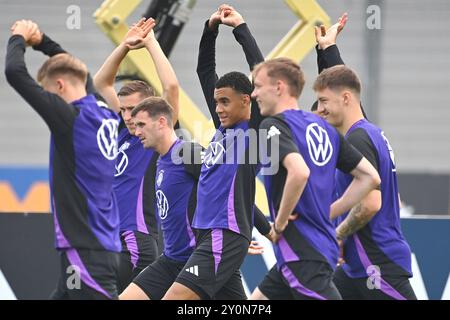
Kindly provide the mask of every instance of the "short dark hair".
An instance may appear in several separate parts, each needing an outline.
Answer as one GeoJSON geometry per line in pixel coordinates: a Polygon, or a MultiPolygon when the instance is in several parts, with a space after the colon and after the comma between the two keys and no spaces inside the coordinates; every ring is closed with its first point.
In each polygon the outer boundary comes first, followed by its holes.
{"type": "Polygon", "coordinates": [[[234,72],[230,72],[225,74],[216,82],[215,87],[216,89],[225,88],[230,88],[240,93],[245,94],[250,96],[253,90],[253,86],[248,77],[244,74],[240,72],[234,72]]]}
{"type": "Polygon", "coordinates": [[[139,103],[132,111],[131,116],[134,117],[140,112],[146,112],[151,118],[155,120],[159,116],[164,116],[167,120],[170,127],[173,127],[173,109],[167,101],[160,97],[148,97],[139,103]]]}
{"type": "Polygon", "coordinates": [[[51,57],[45,61],[38,71],[37,78],[38,82],[42,82],[45,78],[49,78],[57,75],[61,75],[68,74],[79,80],[83,83],[86,83],[88,71],[86,65],[82,61],[71,55],[66,53],[60,53],[62,54],[57,54],[51,57]]]}
{"type": "Polygon", "coordinates": [[[305,81],[304,73],[299,65],[291,59],[283,57],[268,60],[259,64],[254,68],[253,73],[253,78],[263,69],[265,69],[269,77],[275,79],[281,79],[286,81],[289,87],[289,91],[290,95],[298,99],[300,96],[304,87],[305,81]]]}
{"type": "Polygon", "coordinates": [[[320,91],[325,89],[336,90],[340,90],[346,88],[351,90],[360,96],[361,90],[361,84],[360,80],[357,75],[353,70],[346,66],[342,65],[338,65],[329,68],[323,71],[316,79],[313,86],[314,91],[320,91]]]}
{"type": "Polygon", "coordinates": [[[120,97],[121,96],[127,96],[131,95],[135,93],[139,93],[140,94],[142,98],[146,98],[155,96],[155,92],[154,88],[147,83],[143,81],[139,80],[134,80],[127,83],[123,86],[122,86],[117,95],[120,97]]]}

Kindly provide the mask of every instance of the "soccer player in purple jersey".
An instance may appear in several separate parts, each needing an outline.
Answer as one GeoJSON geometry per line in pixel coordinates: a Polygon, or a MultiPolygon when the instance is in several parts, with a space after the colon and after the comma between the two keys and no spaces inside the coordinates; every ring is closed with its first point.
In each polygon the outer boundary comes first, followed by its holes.
{"type": "Polygon", "coordinates": [[[154,95],[154,90],[149,85],[142,81],[132,81],[126,84],[116,93],[114,86],[115,77],[122,61],[130,50],[140,49],[145,47],[154,63],[162,85],[162,94],[173,107],[171,123],[176,123],[178,115],[178,105],[179,87],[177,79],[172,67],[160,47],[153,33],[154,19],[142,19],[130,29],[121,44],[114,50],[94,77],[94,85],[107,102],[110,107],[122,117],[119,129],[119,150],[114,178],[114,190],[118,203],[120,219],[120,235],[122,247],[118,278],[118,284],[119,294],[126,288],[134,277],[155,260],[158,255],[158,227],[154,204],[155,200],[155,192],[154,185],[158,153],[151,148],[145,150],[135,133],[135,126],[131,114],[134,108],[143,100],[154,95]]]}
{"type": "MultiPolygon", "coordinates": [[[[321,117],[337,128],[340,133],[372,163],[381,177],[381,183],[377,189],[370,192],[366,197],[339,219],[336,231],[337,239],[344,242],[344,264],[335,272],[334,281],[344,299],[392,299],[401,300],[417,299],[408,279],[412,276],[411,267],[411,251],[401,231],[399,212],[399,202],[395,163],[393,150],[382,130],[364,118],[360,106],[361,83],[355,72],[345,66],[336,66],[323,71],[314,84],[319,103],[317,111],[321,117]]],[[[344,171],[336,170],[337,195],[341,196],[352,180],[344,171]]],[[[330,218],[335,219],[340,215],[334,214],[330,218]]]]}
{"type": "Polygon", "coordinates": [[[7,80],[11,85],[43,119],[51,131],[49,177],[51,196],[51,205],[55,228],[55,244],[61,259],[61,272],[57,287],[52,296],[53,299],[117,299],[116,276],[120,249],[118,209],[113,189],[113,180],[115,160],[117,153],[117,133],[119,118],[110,110],[100,106],[93,94],[94,90],[85,65],[79,60],[65,52],[60,46],[38,30],[38,26],[30,21],[21,20],[15,23],[11,29],[12,35],[9,40],[7,50],[5,72],[7,80]],[[51,57],[39,69],[37,80],[41,86],[29,75],[24,59],[27,44],[51,57]]]}
{"type": "Polygon", "coordinates": [[[120,300],[141,299],[160,300],[174,281],[193,251],[196,244],[195,237],[195,232],[191,227],[192,220],[196,205],[196,198],[197,184],[200,173],[202,147],[197,144],[184,141],[178,138],[173,128],[173,109],[163,98],[152,97],[144,100],[133,110],[132,114],[135,124],[135,133],[145,149],[151,148],[159,154],[156,171],[156,176],[154,188],[156,193],[155,201],[164,241],[164,252],[153,263],[142,271],[125,290],[120,296],[120,300]]]}
{"type": "MultiPolygon", "coordinates": [[[[383,131],[367,120],[364,111],[360,106],[361,84],[355,72],[348,68],[341,66],[325,70],[325,74],[319,76],[314,85],[319,101],[317,113],[335,127],[357,149],[365,156],[377,170],[381,178],[381,184],[377,189],[372,191],[357,205],[340,217],[332,216],[337,227],[336,233],[343,252],[339,267],[334,276],[334,282],[344,299],[417,299],[408,279],[412,276],[411,267],[411,254],[410,249],[401,232],[399,216],[399,200],[394,153],[383,131]]],[[[320,52],[335,51],[335,55],[343,63],[336,46],[336,40],[339,30],[331,28],[324,33],[315,32],[320,52]]],[[[351,182],[352,177],[336,169],[336,191],[338,198],[351,182]]],[[[323,61],[322,68],[329,68],[333,65],[323,61]]]]}
{"type": "Polygon", "coordinates": [[[337,263],[338,249],[334,228],[330,220],[330,212],[343,212],[359,201],[379,183],[379,176],[367,160],[356,150],[330,125],[316,115],[298,109],[298,100],[304,85],[304,75],[298,64],[287,58],[276,58],[260,64],[253,71],[255,89],[251,96],[258,101],[263,116],[268,116],[261,124],[261,129],[265,130],[265,139],[273,142],[268,147],[268,158],[280,165],[278,172],[265,176],[265,184],[273,223],[272,228],[275,233],[274,246],[277,262],[253,293],[250,299],[342,299],[332,281],[333,273],[337,263]],[[331,206],[334,199],[334,174],[336,167],[352,175],[355,179],[344,195],[331,206]],[[291,214],[296,214],[297,219],[289,221],[291,214]]]}
{"type": "Polygon", "coordinates": [[[256,141],[249,142],[249,132],[257,129],[262,119],[256,103],[251,98],[252,85],[247,76],[239,72],[230,72],[218,79],[215,68],[215,46],[219,24],[224,24],[233,28],[233,34],[242,47],[251,70],[255,64],[263,61],[263,57],[247,25],[241,15],[233,8],[227,5],[222,5],[205,24],[200,44],[197,71],[207,103],[217,131],[206,151],[198,184],[197,205],[192,226],[199,231],[197,246],[176,280],[163,299],[246,299],[239,269],[247,253],[250,242],[253,225],[267,225],[265,231],[257,227],[263,234],[270,233],[270,227],[261,212],[254,206],[255,194],[255,178],[259,169],[259,161],[248,161],[252,149],[258,153],[255,147],[256,141]]]}
{"type": "MultiPolygon", "coordinates": [[[[201,155],[203,148],[198,144],[181,140],[176,136],[171,119],[173,111],[169,104],[163,99],[156,97],[146,99],[134,109],[132,115],[136,124],[136,134],[145,148],[152,148],[160,155],[157,162],[155,185],[157,210],[164,241],[164,252],[156,261],[142,271],[125,290],[120,296],[120,300],[160,300],[185,266],[196,245],[195,232],[191,225],[196,206],[197,194],[197,185],[201,169],[201,155]]],[[[254,243],[248,250],[254,254],[260,253],[261,247],[254,243]]],[[[216,294],[216,299],[227,299],[226,291],[216,294]]],[[[199,273],[198,267],[192,267],[187,270],[195,275],[199,273]]]]}

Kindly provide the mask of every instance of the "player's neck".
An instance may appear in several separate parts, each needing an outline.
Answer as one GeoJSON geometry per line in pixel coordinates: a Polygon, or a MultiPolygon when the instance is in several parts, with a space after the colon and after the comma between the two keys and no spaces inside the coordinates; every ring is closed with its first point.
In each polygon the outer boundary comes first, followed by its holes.
{"type": "Polygon", "coordinates": [[[290,96],[279,100],[275,108],[275,114],[278,114],[283,112],[287,110],[299,110],[297,98],[291,97],[290,96]]]}
{"type": "Polygon", "coordinates": [[[343,135],[347,134],[347,133],[354,124],[362,119],[364,119],[364,116],[362,112],[359,104],[357,105],[352,105],[351,108],[345,118],[343,122],[343,124],[340,129],[339,127],[338,129],[343,135]]]}
{"type": "Polygon", "coordinates": [[[86,89],[83,87],[75,87],[71,89],[66,91],[62,97],[67,103],[71,103],[84,97],[87,96],[86,89]]]}
{"type": "Polygon", "coordinates": [[[172,130],[170,130],[162,137],[161,142],[155,149],[161,156],[164,156],[170,149],[177,139],[177,137],[174,131],[172,130]]]}

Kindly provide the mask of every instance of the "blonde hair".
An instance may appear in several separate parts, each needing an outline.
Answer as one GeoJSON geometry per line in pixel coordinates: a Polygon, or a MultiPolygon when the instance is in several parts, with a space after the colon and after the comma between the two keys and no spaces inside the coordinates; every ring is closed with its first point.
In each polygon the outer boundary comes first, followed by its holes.
{"type": "Polygon", "coordinates": [[[62,53],[54,56],[45,61],[41,67],[38,72],[37,77],[38,82],[42,82],[46,78],[50,78],[56,75],[69,75],[85,83],[86,83],[88,71],[86,65],[78,59],[66,53],[62,53]]]}
{"type": "Polygon", "coordinates": [[[265,69],[269,78],[276,80],[285,80],[289,88],[289,94],[294,97],[299,98],[303,89],[305,83],[305,79],[304,74],[300,66],[292,60],[284,57],[281,57],[268,60],[256,65],[253,71],[253,79],[263,69],[265,69]]]}

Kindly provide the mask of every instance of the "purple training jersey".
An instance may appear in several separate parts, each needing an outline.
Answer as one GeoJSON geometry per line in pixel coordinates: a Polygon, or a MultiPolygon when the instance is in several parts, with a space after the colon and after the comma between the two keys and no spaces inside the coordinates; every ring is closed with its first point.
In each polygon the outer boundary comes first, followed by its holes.
{"type": "Polygon", "coordinates": [[[137,136],[131,135],[125,126],[119,131],[119,146],[117,159],[115,167],[116,171],[114,177],[114,191],[118,202],[120,221],[120,231],[137,231],[157,237],[157,227],[156,216],[154,208],[154,183],[156,168],[156,161],[158,154],[152,149],[145,149],[137,136]]]}
{"type": "Polygon", "coordinates": [[[114,168],[117,151],[117,133],[119,122],[117,115],[105,108],[100,107],[92,94],[71,103],[78,113],[65,134],[55,134],[52,130],[50,152],[50,176],[51,204],[54,215],[56,234],[56,245],[57,249],[76,248],[100,250],[120,251],[121,247],[119,236],[119,220],[117,204],[113,190],[114,168]]]}
{"type": "MultiPolygon", "coordinates": [[[[345,263],[343,268],[347,275],[353,278],[367,277],[373,271],[371,266],[377,266],[382,274],[411,276],[411,251],[402,233],[400,225],[398,188],[393,150],[390,145],[382,130],[366,120],[362,119],[354,124],[346,134],[346,138],[369,159],[374,158],[371,162],[378,170],[381,180],[380,188],[382,203],[381,208],[374,216],[367,225],[346,239],[344,247],[345,263]],[[363,151],[361,146],[369,146],[369,154],[363,151]]],[[[336,183],[337,196],[341,196],[353,178],[337,169],[336,174],[337,185],[336,183]]],[[[346,218],[346,214],[340,217],[339,222],[346,218]]]]}
{"type": "Polygon", "coordinates": [[[249,162],[249,121],[243,121],[228,129],[220,127],[207,148],[202,166],[197,195],[197,206],[192,227],[199,229],[226,229],[242,235],[250,241],[253,224],[253,211],[255,195],[255,179],[258,167],[257,158],[253,162],[249,162]]]}
{"type": "Polygon", "coordinates": [[[156,197],[156,202],[155,204],[163,234],[164,244],[164,255],[173,260],[186,262],[194,250],[196,243],[194,232],[191,225],[196,205],[197,184],[200,173],[201,164],[195,164],[194,157],[183,157],[198,152],[197,160],[200,160],[202,148],[198,145],[190,143],[177,139],[166,154],[158,157],[155,183],[156,197]]]}
{"type": "Polygon", "coordinates": [[[291,153],[299,153],[303,158],[310,171],[310,175],[304,190],[294,209],[294,213],[298,214],[298,218],[288,224],[278,243],[274,245],[278,267],[282,267],[285,263],[303,260],[327,261],[334,270],[337,262],[338,247],[335,235],[335,229],[329,218],[331,204],[333,200],[335,168],[339,167],[348,172],[357,166],[362,157],[360,153],[350,146],[337,131],[324,120],[314,114],[298,110],[287,110],[282,113],[264,120],[260,127],[268,131],[267,141],[275,139],[268,151],[272,161],[278,161],[280,165],[277,174],[265,176],[265,184],[272,220],[276,219],[282,197],[287,174],[286,170],[282,165],[284,158],[291,153]],[[279,155],[278,159],[274,158],[274,148],[278,148],[279,155]]]}

